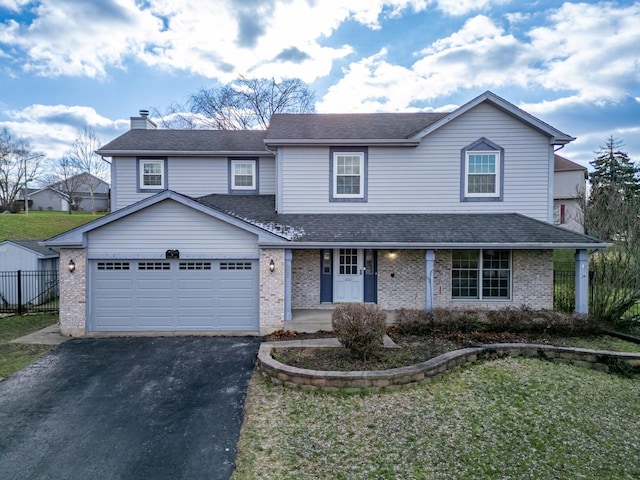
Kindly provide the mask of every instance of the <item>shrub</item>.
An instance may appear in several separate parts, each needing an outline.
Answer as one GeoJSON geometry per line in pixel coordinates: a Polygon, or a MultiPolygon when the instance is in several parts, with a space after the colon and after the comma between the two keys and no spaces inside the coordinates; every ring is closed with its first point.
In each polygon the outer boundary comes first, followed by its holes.
{"type": "Polygon", "coordinates": [[[332,327],[342,345],[349,350],[352,356],[365,360],[383,345],[383,338],[386,332],[386,313],[376,305],[359,303],[347,303],[336,306],[332,314],[332,327]]]}
{"type": "Polygon", "coordinates": [[[466,333],[478,332],[483,333],[547,333],[561,335],[586,335],[600,332],[600,328],[597,322],[587,316],[575,314],[564,314],[548,310],[536,310],[524,305],[518,308],[508,307],[497,310],[482,311],[474,310],[438,309],[427,311],[416,309],[401,309],[396,312],[397,333],[423,336],[435,334],[466,333]]]}

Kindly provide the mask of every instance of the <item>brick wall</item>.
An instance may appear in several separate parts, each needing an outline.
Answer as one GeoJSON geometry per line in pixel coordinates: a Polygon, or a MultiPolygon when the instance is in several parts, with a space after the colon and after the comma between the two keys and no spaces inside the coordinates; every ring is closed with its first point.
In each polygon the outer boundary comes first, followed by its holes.
{"type": "MultiPolygon", "coordinates": [[[[553,309],[553,259],[551,250],[512,250],[512,299],[507,301],[460,301],[451,299],[451,250],[437,250],[434,271],[434,306],[445,308],[470,308],[493,309],[515,306],[527,305],[536,309],[553,309]]],[[[393,258],[390,250],[379,250],[378,255],[378,305],[385,310],[393,310],[401,308],[425,308],[425,250],[397,250],[393,258]]],[[[320,304],[320,255],[318,250],[294,250],[292,264],[292,309],[308,309],[331,308],[320,304]]]]}
{"type": "Polygon", "coordinates": [[[434,277],[434,307],[439,308],[463,308],[496,309],[508,307],[518,307],[522,305],[527,305],[535,309],[553,309],[553,250],[512,250],[512,299],[505,301],[475,301],[455,300],[451,299],[451,251],[438,251],[436,254],[434,277]]]}
{"type": "Polygon", "coordinates": [[[87,266],[86,253],[85,249],[61,249],[60,254],[60,312],[59,316],[62,334],[70,336],[83,336],[86,332],[86,296],[87,266]],[[68,264],[71,259],[75,264],[75,272],[69,272],[68,264]]]}
{"type": "Polygon", "coordinates": [[[293,250],[292,255],[292,309],[314,309],[321,308],[320,301],[320,250],[293,250]]]}
{"type": "Polygon", "coordinates": [[[284,291],[285,258],[283,249],[260,249],[260,310],[259,314],[260,318],[260,334],[265,335],[274,331],[284,328],[284,291]],[[275,270],[271,272],[269,266],[272,259],[275,265],[275,270]]]}
{"type": "Polygon", "coordinates": [[[401,308],[414,308],[423,309],[425,305],[425,250],[397,250],[393,256],[390,250],[380,250],[378,254],[378,303],[384,310],[393,310],[401,308]]]}

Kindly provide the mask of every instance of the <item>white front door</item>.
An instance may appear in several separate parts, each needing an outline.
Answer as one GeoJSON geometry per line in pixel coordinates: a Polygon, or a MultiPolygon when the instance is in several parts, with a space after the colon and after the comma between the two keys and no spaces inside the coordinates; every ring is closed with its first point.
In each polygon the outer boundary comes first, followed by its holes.
{"type": "Polygon", "coordinates": [[[363,267],[363,249],[336,249],[334,252],[334,302],[363,302],[364,286],[362,271],[363,267]]]}

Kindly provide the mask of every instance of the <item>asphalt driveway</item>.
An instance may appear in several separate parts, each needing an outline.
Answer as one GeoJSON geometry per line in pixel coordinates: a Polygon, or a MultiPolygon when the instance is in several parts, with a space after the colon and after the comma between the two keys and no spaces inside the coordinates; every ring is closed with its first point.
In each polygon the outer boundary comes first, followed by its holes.
{"type": "Polygon", "coordinates": [[[35,479],[228,479],[233,470],[247,387],[253,369],[260,339],[249,337],[172,337],[167,338],[122,338],[73,340],[60,345],[33,364],[0,384],[0,478],[4,480],[35,479]]]}

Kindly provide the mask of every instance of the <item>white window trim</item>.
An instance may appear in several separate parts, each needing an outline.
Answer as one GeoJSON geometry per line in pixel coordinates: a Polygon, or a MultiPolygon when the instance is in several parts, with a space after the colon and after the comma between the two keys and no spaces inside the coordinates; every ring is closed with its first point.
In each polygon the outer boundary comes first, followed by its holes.
{"type": "Polygon", "coordinates": [[[256,190],[256,160],[231,160],[231,190],[249,190],[251,191],[256,190]],[[251,177],[252,175],[252,182],[250,186],[240,186],[236,185],[235,180],[236,180],[235,167],[239,164],[251,164],[252,168],[251,177]]]}
{"type": "Polygon", "coordinates": [[[165,190],[165,159],[139,159],[139,190],[165,190]],[[161,178],[160,185],[145,185],[144,180],[145,180],[144,167],[148,164],[160,164],[160,174],[161,178]]]}
{"type": "Polygon", "coordinates": [[[500,189],[501,185],[501,177],[500,179],[501,167],[500,163],[501,157],[500,152],[495,150],[487,151],[481,151],[472,150],[465,152],[465,173],[464,177],[465,187],[465,197],[482,198],[499,198],[501,195],[500,189]],[[469,192],[469,155],[494,155],[495,159],[495,181],[496,191],[492,193],[475,193],[469,192]]]}
{"type": "Polygon", "coordinates": [[[365,185],[364,186],[365,171],[364,173],[365,165],[365,157],[364,152],[360,151],[352,152],[341,151],[333,153],[333,198],[353,198],[360,199],[364,198],[364,191],[365,185]],[[337,194],[338,183],[337,180],[339,176],[337,172],[337,165],[338,157],[342,156],[357,156],[359,159],[360,169],[359,180],[360,194],[337,194]]]}

